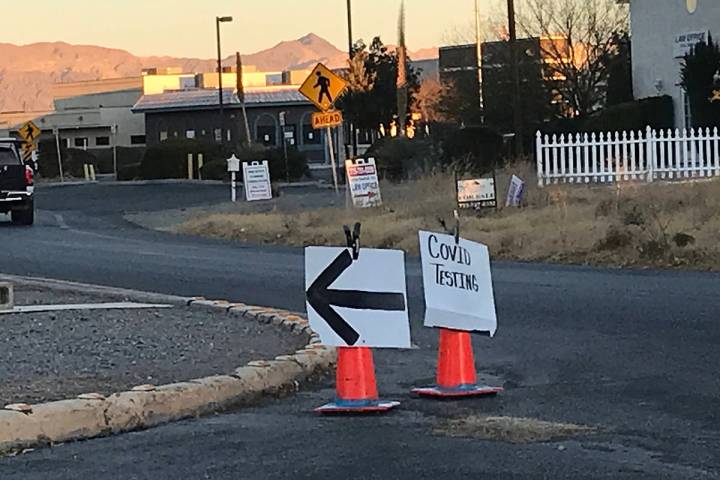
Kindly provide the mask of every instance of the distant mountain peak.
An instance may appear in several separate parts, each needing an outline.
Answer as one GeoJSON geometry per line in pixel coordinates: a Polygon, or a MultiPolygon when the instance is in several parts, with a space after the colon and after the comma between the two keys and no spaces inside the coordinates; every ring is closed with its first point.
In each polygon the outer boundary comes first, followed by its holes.
{"type": "MultiPolygon", "coordinates": [[[[0,42],[0,111],[45,110],[52,108],[52,88],[54,83],[139,76],[143,68],[154,67],[178,67],[187,72],[215,72],[215,61],[209,58],[204,59],[161,56],[144,57],[136,56],[124,50],[88,45],[74,45],[61,41],[43,42],[20,46],[0,42]]],[[[260,71],[277,72],[290,69],[310,69],[320,61],[331,68],[347,66],[347,53],[317,34],[311,32],[297,39],[281,42],[273,47],[253,54],[243,55],[243,64],[256,66],[260,71]]],[[[234,65],[234,56],[226,61],[234,65]]]]}
{"type": "Polygon", "coordinates": [[[300,43],[304,45],[312,45],[312,44],[321,42],[324,43],[329,43],[328,41],[321,37],[311,32],[297,40],[300,43]]]}

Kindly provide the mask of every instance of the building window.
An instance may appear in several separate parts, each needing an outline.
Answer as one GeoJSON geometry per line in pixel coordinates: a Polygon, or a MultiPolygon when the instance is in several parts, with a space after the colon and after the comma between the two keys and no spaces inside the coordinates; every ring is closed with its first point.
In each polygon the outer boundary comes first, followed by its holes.
{"type": "Polygon", "coordinates": [[[74,139],[74,146],[77,148],[86,148],[88,143],[88,138],[86,137],[78,137],[74,139]]]}
{"type": "Polygon", "coordinates": [[[131,138],[131,144],[134,145],[144,145],[146,142],[146,136],[144,135],[132,135],[131,138]]]}
{"type": "Polygon", "coordinates": [[[221,129],[217,128],[214,131],[214,135],[216,143],[217,142],[221,142],[222,140],[222,133],[221,129]]]}
{"type": "Polygon", "coordinates": [[[303,125],[303,144],[308,145],[317,145],[321,143],[322,139],[320,131],[313,129],[312,125],[308,124],[303,125]]]}
{"type": "Polygon", "coordinates": [[[98,146],[109,146],[110,144],[110,138],[107,136],[100,136],[95,138],[95,145],[98,146]]]}
{"type": "Polygon", "coordinates": [[[160,134],[160,142],[166,141],[168,138],[168,132],[166,131],[161,131],[160,134]]]}
{"type": "Polygon", "coordinates": [[[187,139],[194,139],[195,137],[195,130],[189,129],[190,130],[186,130],[186,135],[185,135],[187,139]]]}
{"type": "Polygon", "coordinates": [[[277,146],[277,140],[276,129],[274,125],[272,126],[257,126],[257,140],[267,146],[277,146]]]}
{"type": "Polygon", "coordinates": [[[66,148],[71,148],[71,139],[69,138],[64,138],[63,141],[65,145],[66,148]]]}

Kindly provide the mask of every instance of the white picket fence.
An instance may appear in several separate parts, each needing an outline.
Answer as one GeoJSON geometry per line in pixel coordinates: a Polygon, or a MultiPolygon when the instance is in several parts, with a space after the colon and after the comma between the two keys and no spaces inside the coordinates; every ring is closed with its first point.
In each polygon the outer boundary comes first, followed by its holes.
{"type": "Polygon", "coordinates": [[[652,182],[659,179],[672,180],[720,176],[720,136],[717,129],[654,130],[649,127],[644,131],[570,134],[566,135],[544,135],[538,131],[536,141],[536,153],[538,180],[540,186],[562,183],[588,184],[593,183],[611,183],[625,181],[641,181],[652,182]]]}

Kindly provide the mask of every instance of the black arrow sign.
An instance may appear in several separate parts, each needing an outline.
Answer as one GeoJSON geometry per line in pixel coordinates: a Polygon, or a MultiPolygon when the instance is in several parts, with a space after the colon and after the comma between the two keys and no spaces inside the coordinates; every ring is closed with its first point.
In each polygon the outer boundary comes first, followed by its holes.
{"type": "Polygon", "coordinates": [[[359,339],[360,334],[351,327],[332,307],[336,307],[363,310],[394,311],[405,311],[405,296],[401,293],[381,293],[351,290],[333,290],[329,288],[351,265],[353,260],[349,250],[344,250],[317,278],[306,292],[306,297],[309,304],[349,346],[355,345],[359,339]]]}

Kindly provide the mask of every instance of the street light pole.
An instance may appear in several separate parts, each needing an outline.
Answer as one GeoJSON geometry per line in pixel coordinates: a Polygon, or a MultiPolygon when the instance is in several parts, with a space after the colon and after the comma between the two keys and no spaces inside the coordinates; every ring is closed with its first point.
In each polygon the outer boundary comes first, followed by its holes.
{"type": "Polygon", "coordinates": [[[221,23],[232,22],[233,18],[229,16],[223,17],[216,17],[217,52],[218,76],[218,91],[220,115],[220,124],[221,142],[224,148],[226,142],[225,131],[224,99],[222,76],[223,78],[222,60],[220,26],[221,23]]]}
{"type": "Polygon", "coordinates": [[[517,39],[514,0],[507,0],[509,30],[510,57],[513,81],[513,121],[515,133],[516,155],[524,155],[523,138],[523,131],[520,94],[521,93],[519,63],[517,44],[517,39]]]}

